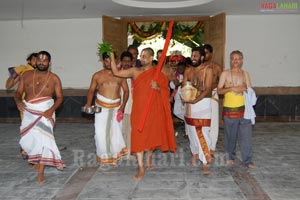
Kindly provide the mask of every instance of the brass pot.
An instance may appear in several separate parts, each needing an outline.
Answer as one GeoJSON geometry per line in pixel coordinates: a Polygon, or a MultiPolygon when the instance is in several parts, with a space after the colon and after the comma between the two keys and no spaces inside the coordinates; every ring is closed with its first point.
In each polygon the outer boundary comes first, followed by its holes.
{"type": "Polygon", "coordinates": [[[191,101],[195,99],[197,94],[197,89],[190,84],[190,82],[186,82],[188,83],[183,87],[180,89],[180,93],[181,97],[184,101],[191,101]]]}

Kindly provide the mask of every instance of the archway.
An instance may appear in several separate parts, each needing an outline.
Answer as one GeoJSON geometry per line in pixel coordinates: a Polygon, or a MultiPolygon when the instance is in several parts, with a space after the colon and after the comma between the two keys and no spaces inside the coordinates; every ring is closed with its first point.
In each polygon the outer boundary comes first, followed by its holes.
{"type": "Polygon", "coordinates": [[[225,12],[217,15],[209,17],[196,16],[176,17],[178,16],[164,17],[126,17],[119,19],[114,18],[106,16],[102,16],[102,29],[103,33],[102,38],[107,41],[111,43],[114,48],[121,52],[127,49],[127,27],[128,23],[133,22],[159,22],[168,21],[171,19],[175,21],[204,21],[204,43],[210,43],[214,48],[214,62],[218,63],[222,66],[224,66],[225,49],[226,27],[226,17],[225,12]]]}

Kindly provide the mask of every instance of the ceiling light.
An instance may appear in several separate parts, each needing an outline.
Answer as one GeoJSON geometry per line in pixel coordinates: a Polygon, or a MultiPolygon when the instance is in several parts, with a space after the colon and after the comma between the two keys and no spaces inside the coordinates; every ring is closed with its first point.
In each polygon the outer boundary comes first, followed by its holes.
{"type": "Polygon", "coordinates": [[[214,0],[189,0],[177,1],[159,2],[148,1],[130,0],[111,0],[114,2],[125,6],[143,8],[158,8],[156,9],[163,8],[177,8],[190,7],[205,4],[210,2],[214,0]]]}

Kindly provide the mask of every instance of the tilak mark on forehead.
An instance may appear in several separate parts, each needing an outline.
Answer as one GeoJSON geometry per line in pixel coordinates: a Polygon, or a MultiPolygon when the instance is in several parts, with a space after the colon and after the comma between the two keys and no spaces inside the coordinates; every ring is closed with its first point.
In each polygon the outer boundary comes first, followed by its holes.
{"type": "Polygon", "coordinates": [[[43,54],[40,54],[39,57],[40,60],[46,60],[47,58],[47,56],[43,54]]]}

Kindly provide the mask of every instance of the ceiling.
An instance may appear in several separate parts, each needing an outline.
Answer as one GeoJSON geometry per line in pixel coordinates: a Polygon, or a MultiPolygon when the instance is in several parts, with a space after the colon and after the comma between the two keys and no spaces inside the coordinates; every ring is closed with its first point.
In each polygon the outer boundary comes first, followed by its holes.
{"type": "MultiPolygon", "coordinates": [[[[187,6],[191,3],[195,3],[197,1],[210,1],[208,0],[0,0],[0,20],[20,20],[43,19],[61,19],[84,18],[98,18],[104,15],[117,17],[134,16],[188,16],[209,16],[224,12],[228,15],[249,15],[272,14],[275,12],[270,13],[262,12],[260,9],[261,2],[275,2],[280,0],[218,0],[213,0],[202,5],[187,6]],[[114,2],[131,1],[137,3],[137,6],[142,5],[146,2],[151,3],[146,7],[141,7],[143,8],[126,6],[114,2]],[[184,5],[182,8],[170,8],[166,6],[166,8],[148,8],[152,5],[163,3],[162,5],[170,5],[170,7],[174,7],[176,3],[184,5]]],[[[292,13],[290,14],[299,14],[299,8],[292,13]]],[[[300,0],[295,0],[292,2],[300,2],[300,0]]],[[[288,2],[284,0],[281,0],[281,2],[288,2]]]]}

